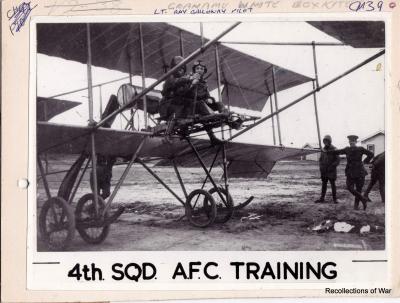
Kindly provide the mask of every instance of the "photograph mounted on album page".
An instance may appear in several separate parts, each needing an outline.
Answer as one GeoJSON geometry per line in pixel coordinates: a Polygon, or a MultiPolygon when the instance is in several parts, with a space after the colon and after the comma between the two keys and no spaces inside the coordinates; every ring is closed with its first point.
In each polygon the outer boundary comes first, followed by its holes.
{"type": "Polygon", "coordinates": [[[370,1],[206,1],[181,2],[156,1],[150,2],[108,1],[3,1],[2,6],[2,127],[2,301],[74,301],[317,296],[394,297],[399,296],[399,238],[395,231],[399,228],[396,180],[399,176],[394,163],[399,150],[399,72],[393,67],[397,64],[399,18],[396,2],[370,1]]]}

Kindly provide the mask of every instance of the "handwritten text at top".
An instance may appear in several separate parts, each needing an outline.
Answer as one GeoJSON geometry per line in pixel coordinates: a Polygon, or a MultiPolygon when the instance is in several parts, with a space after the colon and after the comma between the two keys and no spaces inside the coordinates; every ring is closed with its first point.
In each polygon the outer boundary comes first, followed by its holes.
{"type": "Polygon", "coordinates": [[[9,28],[12,34],[13,35],[15,35],[13,34],[20,31],[20,30],[24,25],[30,13],[37,5],[31,7],[31,2],[23,2],[17,6],[13,6],[13,8],[7,11],[7,17],[10,22],[9,28]]]}

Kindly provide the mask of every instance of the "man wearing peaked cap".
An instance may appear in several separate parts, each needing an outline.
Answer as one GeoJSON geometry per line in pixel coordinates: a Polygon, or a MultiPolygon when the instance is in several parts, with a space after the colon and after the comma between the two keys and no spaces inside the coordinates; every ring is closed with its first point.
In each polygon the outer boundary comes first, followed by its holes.
{"type": "Polygon", "coordinates": [[[358,136],[354,135],[350,135],[346,137],[349,139],[349,146],[339,150],[331,151],[327,152],[339,155],[341,154],[345,154],[347,159],[347,163],[345,171],[346,177],[346,184],[347,188],[350,192],[355,197],[354,204],[354,209],[358,209],[360,200],[362,201],[364,210],[366,209],[368,199],[361,194],[364,184],[367,173],[364,167],[363,163],[369,163],[372,158],[373,158],[374,154],[368,150],[363,147],[356,145],[357,143],[358,136]],[[363,161],[363,155],[367,156],[363,161]]]}
{"type": "MultiPolygon", "coordinates": [[[[339,156],[335,154],[329,153],[320,153],[319,164],[322,183],[321,195],[319,199],[314,202],[317,203],[321,203],[325,202],[325,197],[327,190],[328,180],[331,185],[333,203],[337,203],[336,190],[336,186],[335,182],[337,177],[337,167],[340,162],[339,156]]],[[[323,139],[324,146],[322,151],[332,151],[336,150],[336,147],[332,145],[332,139],[330,135],[326,135],[323,139]]]]}
{"type": "Polygon", "coordinates": [[[358,138],[358,136],[354,135],[351,135],[347,136],[347,137],[350,143],[351,142],[357,142],[358,138]]]}

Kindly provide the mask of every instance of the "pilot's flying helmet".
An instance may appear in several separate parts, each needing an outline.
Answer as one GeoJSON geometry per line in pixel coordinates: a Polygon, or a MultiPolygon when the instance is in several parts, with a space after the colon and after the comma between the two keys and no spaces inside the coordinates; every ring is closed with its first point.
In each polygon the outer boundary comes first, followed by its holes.
{"type": "Polygon", "coordinates": [[[207,68],[203,62],[201,61],[203,60],[198,60],[194,62],[192,67],[192,71],[193,73],[195,72],[195,68],[198,66],[202,66],[204,69],[204,74],[208,73],[207,72],[207,68]]]}
{"type": "Polygon", "coordinates": [[[329,135],[325,135],[323,139],[323,142],[327,141],[331,143],[332,143],[332,137],[329,135]]]}
{"type": "MultiPolygon", "coordinates": [[[[175,67],[177,65],[185,59],[181,56],[175,56],[171,59],[170,68],[171,68],[175,67]]],[[[186,73],[186,65],[183,65],[182,67],[186,73]]]]}

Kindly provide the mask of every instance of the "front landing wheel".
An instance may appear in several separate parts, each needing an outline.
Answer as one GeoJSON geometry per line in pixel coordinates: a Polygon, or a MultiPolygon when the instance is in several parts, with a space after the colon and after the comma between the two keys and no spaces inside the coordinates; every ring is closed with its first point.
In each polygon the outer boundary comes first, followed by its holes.
{"type": "MultiPolygon", "coordinates": [[[[104,200],[98,195],[98,214],[96,217],[96,213],[94,197],[93,193],[88,193],[80,198],[77,204],[75,212],[76,222],[76,227],[80,235],[87,243],[94,244],[98,244],[104,241],[108,234],[109,233],[110,225],[105,225],[101,223],[105,221],[100,217],[103,211],[105,206],[104,200]]],[[[104,219],[107,218],[107,212],[104,217],[104,219]]]]}
{"type": "Polygon", "coordinates": [[[217,215],[215,221],[217,223],[224,223],[228,221],[232,216],[234,211],[234,205],[232,197],[225,189],[226,188],[218,187],[219,191],[223,197],[225,201],[222,200],[215,187],[214,187],[209,190],[209,192],[213,197],[216,203],[217,213],[217,215]]]}
{"type": "Polygon", "coordinates": [[[185,208],[185,213],[187,217],[191,224],[197,227],[206,227],[212,224],[216,218],[217,212],[216,205],[214,200],[211,194],[206,191],[201,189],[197,189],[190,193],[186,201],[185,208]]]}
{"type": "Polygon", "coordinates": [[[63,250],[68,247],[74,237],[75,227],[75,220],[73,211],[70,205],[61,197],[52,197],[45,202],[40,212],[39,219],[39,227],[42,238],[49,248],[56,251],[63,250]]]}

